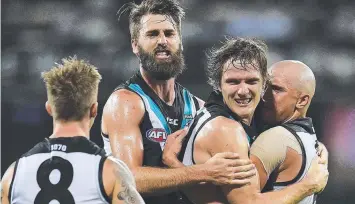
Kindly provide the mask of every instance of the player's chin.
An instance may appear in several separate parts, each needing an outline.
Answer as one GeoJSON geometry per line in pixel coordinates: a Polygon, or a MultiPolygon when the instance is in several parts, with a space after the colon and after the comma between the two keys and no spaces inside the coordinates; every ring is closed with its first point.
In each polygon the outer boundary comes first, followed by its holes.
{"type": "Polygon", "coordinates": [[[243,119],[244,118],[249,118],[249,115],[250,117],[253,113],[255,109],[256,108],[254,108],[251,106],[245,106],[241,107],[236,107],[234,112],[240,117],[243,119]]]}

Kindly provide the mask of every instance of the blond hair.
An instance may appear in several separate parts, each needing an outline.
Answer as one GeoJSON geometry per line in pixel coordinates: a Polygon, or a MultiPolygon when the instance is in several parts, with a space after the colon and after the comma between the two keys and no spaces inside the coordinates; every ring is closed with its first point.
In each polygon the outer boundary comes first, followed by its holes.
{"type": "Polygon", "coordinates": [[[83,60],[80,60],[75,57],[63,58],[62,60],[62,64],[56,63],[54,67],[50,70],[42,73],[42,77],[45,83],[47,91],[48,100],[52,107],[54,120],[75,121],[82,120],[89,110],[93,103],[97,102],[98,85],[102,77],[99,73],[96,67],[83,60]]]}

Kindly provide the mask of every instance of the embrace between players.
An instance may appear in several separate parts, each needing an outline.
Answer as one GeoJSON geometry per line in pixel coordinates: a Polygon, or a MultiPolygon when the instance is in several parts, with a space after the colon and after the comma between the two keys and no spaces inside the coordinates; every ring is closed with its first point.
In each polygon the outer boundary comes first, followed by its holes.
{"type": "Polygon", "coordinates": [[[140,62],[139,71],[126,82],[115,89],[105,104],[101,124],[105,152],[88,140],[90,129],[97,114],[98,85],[101,78],[95,67],[84,61],[73,58],[67,59],[43,75],[47,90],[46,110],[53,118],[53,134],[21,157],[9,167],[2,179],[2,203],[48,203],[54,200],[60,203],[258,203],[314,203],[317,194],[323,190],[328,180],[328,153],[324,145],[318,142],[311,119],[306,114],[315,91],[315,78],[310,68],[302,62],[289,60],[278,62],[267,69],[267,46],[260,40],[245,38],[231,38],[226,40],[220,48],[212,50],[208,58],[207,77],[213,91],[205,103],[174,80],[185,69],[181,33],[181,21],[184,15],[183,9],[173,0],[145,0],[140,5],[130,4],[129,26],[133,53],[137,56],[140,62]]]}

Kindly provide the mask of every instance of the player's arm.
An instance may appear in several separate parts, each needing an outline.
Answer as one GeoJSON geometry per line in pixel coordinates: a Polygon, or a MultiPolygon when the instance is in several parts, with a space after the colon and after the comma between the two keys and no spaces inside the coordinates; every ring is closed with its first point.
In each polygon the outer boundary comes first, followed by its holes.
{"type": "Polygon", "coordinates": [[[15,165],[15,161],[14,163],[12,163],[6,171],[1,181],[1,203],[5,204],[9,204],[10,202],[8,198],[9,198],[9,193],[12,193],[10,192],[9,191],[10,187],[14,172],[15,165]]]}
{"type": "MultiPolygon", "coordinates": [[[[305,182],[300,182],[290,186],[280,191],[272,192],[261,194],[258,178],[256,175],[255,177],[251,179],[251,184],[242,186],[236,185],[225,185],[221,187],[227,198],[230,203],[296,203],[318,190],[317,182],[309,180],[305,182]]],[[[223,118],[217,118],[216,120],[212,121],[211,126],[216,128],[207,131],[205,135],[201,140],[199,146],[203,145],[205,150],[211,155],[224,151],[229,151],[238,153],[242,159],[248,159],[248,142],[246,138],[246,134],[241,125],[229,119],[223,118]],[[220,135],[217,137],[213,137],[213,135],[220,135]]]]}
{"type": "MultiPolygon", "coordinates": [[[[164,164],[171,168],[178,168],[186,166],[180,161],[177,158],[181,150],[182,146],[182,144],[186,136],[186,134],[181,134],[179,135],[172,135],[167,138],[164,149],[162,159],[164,164]]],[[[251,160],[243,160],[238,157],[239,158],[235,158],[234,175],[235,180],[239,179],[239,183],[237,184],[242,185],[247,184],[251,181],[248,180],[253,176],[254,176],[256,172],[253,164],[251,164],[251,160]]],[[[215,157],[219,157],[219,155],[223,155],[225,153],[219,153],[215,155],[215,157]]],[[[184,127],[184,131],[188,131],[188,129],[184,127]]],[[[229,154],[226,151],[225,154],[229,154]]],[[[223,156],[220,157],[223,158],[223,156]]],[[[210,161],[212,160],[211,158],[210,161]]],[[[207,163],[209,162],[208,160],[207,163]]],[[[195,187],[197,186],[192,186],[195,187]]]]}
{"type": "Polygon", "coordinates": [[[108,135],[113,156],[122,160],[128,165],[131,170],[133,170],[142,165],[143,159],[143,142],[139,126],[143,118],[145,110],[143,102],[137,94],[125,89],[121,89],[112,93],[104,107],[103,112],[101,128],[102,128],[102,132],[108,135]]]}
{"type": "MultiPolygon", "coordinates": [[[[169,169],[149,167],[142,167],[143,157],[143,146],[142,137],[139,126],[143,118],[145,110],[143,102],[137,94],[127,90],[120,90],[113,93],[108,100],[103,110],[102,127],[102,131],[109,136],[113,156],[120,159],[126,163],[134,175],[136,182],[138,191],[143,194],[160,194],[174,191],[179,188],[201,182],[230,183],[236,183],[241,181],[233,180],[234,176],[232,172],[225,170],[224,166],[231,165],[235,165],[233,161],[221,163],[221,158],[216,158],[209,164],[197,165],[190,167],[186,167],[174,169],[169,169]]],[[[178,134],[182,131],[180,131],[172,134],[178,134]]]]}
{"type": "MultiPolygon", "coordinates": [[[[274,127],[260,134],[257,138],[252,145],[250,149],[250,158],[255,165],[259,175],[260,189],[263,189],[270,175],[275,169],[280,167],[286,159],[287,147],[288,145],[283,142],[288,142],[283,134],[291,134],[287,130],[281,127],[274,127]]],[[[296,142],[298,146],[298,142],[296,141],[296,142]]]]}
{"type": "Polygon", "coordinates": [[[138,192],[137,192],[134,178],[127,165],[122,161],[116,158],[109,156],[105,161],[102,174],[103,182],[106,193],[111,200],[111,203],[116,204],[128,204],[135,203],[139,204],[144,202],[142,198],[138,192]]]}

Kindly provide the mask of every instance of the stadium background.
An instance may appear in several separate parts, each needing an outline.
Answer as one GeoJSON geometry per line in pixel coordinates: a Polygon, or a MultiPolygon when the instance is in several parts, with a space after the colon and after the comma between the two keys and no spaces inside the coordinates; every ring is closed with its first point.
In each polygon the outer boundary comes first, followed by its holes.
{"type": "MultiPolygon", "coordinates": [[[[206,61],[205,51],[224,39],[224,35],[237,36],[251,36],[263,38],[269,46],[269,64],[284,59],[294,59],[303,61],[314,70],[317,80],[317,91],[309,112],[313,118],[318,137],[330,150],[330,162],[329,166],[330,176],[328,186],[319,198],[319,203],[325,204],[340,203],[355,203],[355,171],[355,110],[355,56],[355,2],[343,0],[332,1],[328,0],[273,0],[247,1],[183,0],[182,4],[186,10],[186,17],[183,23],[182,32],[185,58],[188,70],[177,80],[194,93],[204,99],[208,96],[209,89],[203,69],[206,61]]],[[[127,15],[123,15],[119,22],[116,12],[127,1],[111,0],[52,0],[42,1],[6,0],[2,2],[1,17],[1,169],[2,175],[9,164],[34,145],[52,132],[52,123],[44,108],[46,98],[44,85],[40,77],[41,72],[48,69],[62,58],[76,54],[80,58],[85,58],[98,67],[103,79],[100,88],[99,97],[100,111],[113,88],[131,76],[138,68],[138,61],[131,51],[127,15]]],[[[100,134],[100,113],[91,132],[92,140],[102,145],[100,134]]]]}

